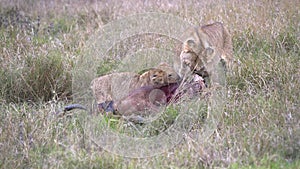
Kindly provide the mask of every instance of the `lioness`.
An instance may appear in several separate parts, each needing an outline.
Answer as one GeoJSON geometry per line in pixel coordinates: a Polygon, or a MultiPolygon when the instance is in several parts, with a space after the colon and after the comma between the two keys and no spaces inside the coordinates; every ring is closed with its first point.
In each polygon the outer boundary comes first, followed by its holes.
{"type": "Polygon", "coordinates": [[[123,92],[125,96],[126,95],[132,90],[139,87],[146,85],[161,85],[165,83],[166,73],[163,71],[159,69],[151,69],[141,75],[131,72],[127,72],[113,73],[99,77],[95,79],[91,82],[91,88],[96,99],[98,104],[107,101],[118,99],[114,97],[120,97],[118,96],[114,96],[114,93],[122,95],[123,92]],[[121,91],[121,93],[117,93],[112,90],[116,90],[121,91]]]}
{"type": "Polygon", "coordinates": [[[214,67],[218,62],[223,61],[225,64],[226,68],[231,68],[234,61],[233,56],[233,50],[231,37],[227,30],[224,28],[223,24],[219,22],[215,22],[215,23],[195,28],[190,28],[187,32],[187,37],[182,46],[182,50],[180,56],[181,64],[180,73],[183,77],[186,73],[191,72],[198,74],[203,77],[209,76],[214,67]]]}
{"type": "Polygon", "coordinates": [[[116,102],[122,98],[127,97],[130,92],[143,86],[150,86],[159,87],[171,83],[175,83],[181,80],[179,76],[167,63],[162,63],[156,68],[152,68],[140,75],[136,73],[130,72],[114,73],[99,77],[95,79],[91,82],[91,88],[95,97],[97,104],[103,107],[110,104],[111,100],[116,102]]]}

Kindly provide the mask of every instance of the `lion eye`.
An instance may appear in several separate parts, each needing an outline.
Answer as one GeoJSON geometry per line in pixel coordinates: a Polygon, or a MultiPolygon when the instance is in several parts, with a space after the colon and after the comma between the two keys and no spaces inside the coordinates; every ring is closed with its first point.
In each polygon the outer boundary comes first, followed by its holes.
{"type": "Polygon", "coordinates": [[[157,77],[157,75],[153,75],[153,77],[157,77]]]}

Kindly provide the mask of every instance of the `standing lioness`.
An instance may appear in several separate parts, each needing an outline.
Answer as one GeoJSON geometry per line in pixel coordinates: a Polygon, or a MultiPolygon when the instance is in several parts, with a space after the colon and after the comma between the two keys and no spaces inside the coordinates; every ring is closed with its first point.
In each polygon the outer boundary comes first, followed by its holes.
{"type": "Polygon", "coordinates": [[[190,28],[185,35],[186,35],[186,40],[183,42],[182,51],[180,55],[181,64],[180,73],[183,77],[186,73],[191,71],[204,77],[209,75],[213,69],[216,64],[221,61],[225,62],[226,68],[231,68],[234,61],[233,58],[233,50],[231,37],[227,30],[224,28],[223,24],[219,22],[215,22],[215,23],[194,28],[190,28]]]}

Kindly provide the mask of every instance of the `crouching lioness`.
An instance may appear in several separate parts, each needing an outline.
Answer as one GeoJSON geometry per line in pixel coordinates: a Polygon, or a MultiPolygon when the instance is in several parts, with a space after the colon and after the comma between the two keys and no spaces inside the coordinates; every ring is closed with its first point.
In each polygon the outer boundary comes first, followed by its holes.
{"type": "Polygon", "coordinates": [[[108,106],[111,106],[111,101],[117,102],[121,99],[127,97],[130,93],[132,91],[141,87],[146,86],[160,87],[172,83],[176,83],[180,81],[180,77],[172,67],[166,63],[162,63],[156,67],[158,68],[152,68],[145,72],[140,75],[136,73],[130,72],[126,72],[114,73],[102,76],[95,79],[91,82],[91,88],[93,92],[95,98],[98,105],[104,109],[108,106]]]}

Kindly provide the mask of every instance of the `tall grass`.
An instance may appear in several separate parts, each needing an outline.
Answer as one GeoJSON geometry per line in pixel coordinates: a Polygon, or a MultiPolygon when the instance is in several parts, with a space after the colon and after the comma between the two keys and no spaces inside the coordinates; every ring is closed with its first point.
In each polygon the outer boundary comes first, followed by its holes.
{"type": "MultiPolygon", "coordinates": [[[[1,48],[0,71],[0,168],[7,168],[116,168],[191,168],[212,167],[247,168],[296,168],[300,165],[299,154],[300,126],[299,122],[300,102],[300,54],[299,50],[300,30],[299,24],[300,14],[298,9],[300,5],[299,1],[244,1],[238,0],[220,1],[145,1],[64,1],[5,1],[0,1],[0,44],[1,48]],[[86,119],[89,115],[82,111],[75,111],[72,116],[59,116],[58,112],[72,97],[72,82],[71,71],[77,58],[83,55],[86,47],[88,38],[105,24],[115,19],[137,13],[150,11],[171,13],[182,18],[195,25],[204,24],[214,21],[222,21],[229,30],[233,37],[235,57],[240,60],[241,64],[238,71],[227,78],[228,93],[222,119],[212,137],[206,142],[196,137],[192,131],[186,134],[182,143],[163,154],[151,158],[139,159],[133,159],[117,156],[104,151],[91,140],[85,130],[86,119]]],[[[98,70],[97,74],[104,74],[113,70],[114,60],[109,60],[103,63],[104,67],[98,70]]],[[[154,41],[150,38],[144,38],[149,44],[154,41]]]]}

